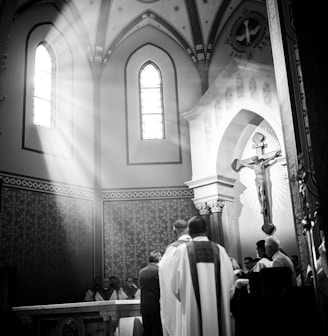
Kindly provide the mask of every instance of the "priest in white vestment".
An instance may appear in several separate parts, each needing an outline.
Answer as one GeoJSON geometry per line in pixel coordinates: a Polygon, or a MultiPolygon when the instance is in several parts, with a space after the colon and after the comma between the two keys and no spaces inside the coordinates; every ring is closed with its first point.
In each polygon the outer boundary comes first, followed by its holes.
{"type": "Polygon", "coordinates": [[[164,336],[181,336],[180,323],[176,323],[181,321],[181,304],[174,295],[171,288],[172,269],[172,261],[177,247],[186,242],[191,241],[191,237],[188,233],[187,222],[181,219],[179,219],[173,223],[173,231],[177,239],[176,241],[167,246],[166,250],[159,264],[159,277],[161,297],[160,296],[161,314],[161,318],[164,336]]]}
{"type": "Polygon", "coordinates": [[[205,220],[199,216],[195,216],[190,219],[188,223],[189,233],[193,240],[185,244],[180,245],[176,250],[172,264],[173,273],[171,283],[173,292],[177,299],[181,302],[182,310],[182,317],[180,321],[181,332],[180,336],[232,336],[232,331],[230,305],[230,300],[233,296],[235,291],[235,280],[232,265],[229,257],[224,247],[209,240],[206,235],[207,229],[205,220]]]}

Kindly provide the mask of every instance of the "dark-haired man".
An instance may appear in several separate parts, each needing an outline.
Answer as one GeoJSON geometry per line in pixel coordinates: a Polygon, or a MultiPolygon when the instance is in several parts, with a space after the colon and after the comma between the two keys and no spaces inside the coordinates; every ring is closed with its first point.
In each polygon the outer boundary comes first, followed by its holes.
{"type": "Polygon", "coordinates": [[[266,268],[272,267],[272,262],[271,260],[266,253],[265,246],[265,240],[260,240],[256,242],[256,253],[259,259],[256,263],[254,267],[252,269],[253,272],[260,272],[261,269],[266,268]]]}
{"type": "Polygon", "coordinates": [[[173,265],[174,272],[171,283],[173,292],[177,298],[181,303],[182,308],[181,331],[181,336],[216,336],[221,335],[232,336],[231,324],[230,301],[235,291],[235,283],[232,265],[230,259],[225,250],[222,246],[210,241],[207,236],[207,226],[205,220],[199,216],[194,216],[188,222],[188,228],[192,241],[178,247],[174,256],[173,265]]]}
{"type": "Polygon", "coordinates": [[[144,336],[162,336],[162,327],[160,313],[160,291],[158,269],[158,264],[161,259],[161,253],[154,251],[150,253],[148,265],[139,271],[139,281],[141,294],[140,301],[140,312],[141,312],[144,330],[144,336]]]}
{"type": "Polygon", "coordinates": [[[247,270],[246,273],[246,275],[250,275],[249,274],[256,263],[259,259],[258,260],[251,258],[253,257],[248,256],[244,258],[244,265],[247,270]]]}

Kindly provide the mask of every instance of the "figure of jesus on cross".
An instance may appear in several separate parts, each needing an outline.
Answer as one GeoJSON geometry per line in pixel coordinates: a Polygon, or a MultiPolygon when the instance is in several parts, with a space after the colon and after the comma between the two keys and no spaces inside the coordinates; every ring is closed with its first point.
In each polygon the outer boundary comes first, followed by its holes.
{"type": "Polygon", "coordinates": [[[254,156],[249,159],[241,160],[235,159],[231,165],[231,166],[237,173],[242,167],[247,167],[253,169],[255,173],[255,183],[257,190],[258,197],[261,209],[261,213],[263,214],[264,222],[262,229],[265,233],[270,234],[274,231],[274,227],[271,222],[268,196],[267,183],[266,168],[270,165],[270,161],[277,157],[281,155],[281,150],[277,150],[271,153],[264,155],[263,152],[264,142],[263,144],[264,135],[258,132],[256,132],[252,139],[254,143],[253,148],[255,148],[258,155],[254,156]]]}
{"type": "Polygon", "coordinates": [[[267,196],[266,183],[267,185],[266,176],[266,172],[265,170],[271,160],[280,155],[281,151],[279,150],[278,150],[270,157],[266,159],[261,158],[261,159],[257,156],[253,156],[252,159],[253,162],[251,163],[244,162],[242,166],[247,167],[254,169],[255,175],[255,184],[257,189],[258,197],[260,203],[261,209],[261,213],[265,213],[268,209],[267,200],[267,196]]]}

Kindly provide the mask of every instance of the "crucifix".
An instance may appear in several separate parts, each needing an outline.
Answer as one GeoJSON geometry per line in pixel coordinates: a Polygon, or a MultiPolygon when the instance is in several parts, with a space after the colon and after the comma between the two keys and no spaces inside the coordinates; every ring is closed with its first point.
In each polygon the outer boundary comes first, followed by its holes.
{"type": "Polygon", "coordinates": [[[252,148],[255,148],[256,152],[256,155],[250,158],[242,160],[236,159],[232,162],[231,167],[238,173],[243,167],[247,167],[254,170],[255,174],[255,183],[257,191],[259,201],[264,222],[262,229],[266,234],[270,235],[274,232],[275,228],[271,221],[271,216],[269,200],[268,196],[267,179],[266,167],[270,166],[270,161],[277,157],[281,155],[281,150],[279,150],[265,154],[264,153],[263,148],[265,147],[264,140],[264,136],[262,133],[256,132],[252,138],[253,144],[252,148]]]}

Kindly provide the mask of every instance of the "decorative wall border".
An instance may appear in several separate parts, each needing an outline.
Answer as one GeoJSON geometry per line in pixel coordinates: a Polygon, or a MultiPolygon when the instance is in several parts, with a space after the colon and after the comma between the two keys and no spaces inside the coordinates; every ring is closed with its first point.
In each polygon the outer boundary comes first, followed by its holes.
{"type": "Polygon", "coordinates": [[[193,199],[193,190],[186,187],[163,187],[161,188],[149,188],[127,189],[110,189],[102,191],[102,198],[104,201],[113,200],[121,200],[123,201],[128,200],[161,199],[169,199],[186,198],[193,199]]]}
{"type": "Polygon", "coordinates": [[[72,196],[80,198],[89,199],[94,199],[94,193],[93,189],[89,188],[85,188],[77,186],[68,185],[63,183],[59,183],[40,179],[17,175],[0,172],[0,177],[2,177],[3,186],[9,187],[18,188],[40,192],[44,192],[53,194],[57,194],[67,196],[72,196]]]}
{"type": "MultiPolygon", "coordinates": [[[[95,196],[94,190],[91,188],[79,187],[51,181],[1,172],[0,173],[0,178],[2,178],[2,183],[3,187],[8,187],[19,188],[39,192],[43,192],[67,196],[71,196],[93,200],[95,196]]],[[[104,189],[101,193],[102,198],[104,201],[109,200],[134,200],[157,199],[172,199],[183,198],[192,199],[194,196],[193,190],[183,186],[177,186],[173,187],[146,188],[116,189],[104,189]]]]}

